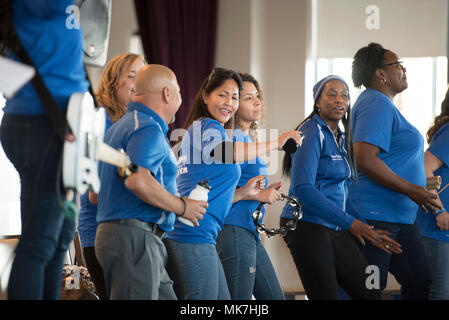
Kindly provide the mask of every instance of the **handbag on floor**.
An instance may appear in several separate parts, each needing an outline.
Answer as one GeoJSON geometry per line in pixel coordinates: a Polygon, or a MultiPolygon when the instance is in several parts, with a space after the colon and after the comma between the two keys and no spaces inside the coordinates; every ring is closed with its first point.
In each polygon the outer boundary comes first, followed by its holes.
{"type": "Polygon", "coordinates": [[[65,264],[63,268],[63,274],[61,292],[61,300],[100,300],[95,291],[95,287],[93,283],[90,278],[90,275],[86,267],[79,266],[75,265],[65,264]]]}

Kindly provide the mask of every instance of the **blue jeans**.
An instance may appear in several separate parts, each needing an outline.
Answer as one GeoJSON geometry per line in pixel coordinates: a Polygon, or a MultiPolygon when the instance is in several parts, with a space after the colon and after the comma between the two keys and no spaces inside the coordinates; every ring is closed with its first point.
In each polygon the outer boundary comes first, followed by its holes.
{"type": "Polygon", "coordinates": [[[432,284],[430,288],[429,297],[430,300],[449,300],[449,243],[425,237],[422,237],[423,243],[429,263],[430,273],[432,280],[432,284]]]}
{"type": "Polygon", "coordinates": [[[230,300],[230,296],[224,272],[214,244],[202,244],[186,243],[165,239],[165,243],[168,255],[176,267],[176,272],[172,272],[170,276],[177,285],[182,287],[183,296],[177,296],[181,300],[230,300]]]}
{"type": "Polygon", "coordinates": [[[388,274],[388,270],[393,274],[398,282],[401,286],[401,300],[427,300],[429,293],[431,282],[429,267],[422,240],[416,222],[410,225],[408,224],[392,223],[372,220],[367,220],[368,225],[373,225],[375,229],[382,229],[391,232],[390,237],[400,243],[402,246],[403,253],[390,255],[367,242],[364,249],[364,253],[369,265],[378,265],[380,273],[380,287],[382,290],[386,287],[388,274]]]}
{"type": "Polygon", "coordinates": [[[232,300],[251,300],[253,294],[256,299],[261,300],[286,300],[270,259],[264,247],[249,230],[237,226],[225,225],[222,230],[217,239],[217,250],[223,266],[232,300]]]}
{"type": "MultiPolygon", "coordinates": [[[[65,256],[75,233],[75,221],[65,218],[57,198],[56,187],[56,172],[62,152],[62,142],[57,139],[50,124],[45,115],[13,115],[5,114],[2,121],[1,130],[1,143],[6,155],[18,171],[21,183],[21,219],[22,227],[20,240],[15,252],[16,256],[12,265],[8,286],[8,299],[59,299],[62,280],[62,269],[65,256]]],[[[59,191],[63,194],[62,187],[58,185],[59,191]]]]}

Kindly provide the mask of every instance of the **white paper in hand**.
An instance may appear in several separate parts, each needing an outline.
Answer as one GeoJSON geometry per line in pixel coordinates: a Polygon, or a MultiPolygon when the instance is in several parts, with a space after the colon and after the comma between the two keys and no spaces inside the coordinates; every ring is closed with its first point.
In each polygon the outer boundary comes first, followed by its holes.
{"type": "Polygon", "coordinates": [[[10,98],[25,84],[34,77],[35,71],[33,67],[24,64],[7,58],[0,55],[0,90],[6,98],[10,98]]]}

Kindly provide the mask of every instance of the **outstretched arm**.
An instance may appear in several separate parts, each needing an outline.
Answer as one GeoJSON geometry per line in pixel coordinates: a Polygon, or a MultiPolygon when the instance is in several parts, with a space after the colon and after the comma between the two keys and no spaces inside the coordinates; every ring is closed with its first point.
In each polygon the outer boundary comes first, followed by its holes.
{"type": "Polygon", "coordinates": [[[266,155],[269,151],[276,150],[281,150],[285,144],[289,139],[293,139],[297,145],[302,145],[302,137],[301,132],[296,130],[292,130],[287,132],[280,135],[279,138],[271,141],[255,143],[234,142],[233,156],[234,162],[245,162],[260,156],[266,155]]]}

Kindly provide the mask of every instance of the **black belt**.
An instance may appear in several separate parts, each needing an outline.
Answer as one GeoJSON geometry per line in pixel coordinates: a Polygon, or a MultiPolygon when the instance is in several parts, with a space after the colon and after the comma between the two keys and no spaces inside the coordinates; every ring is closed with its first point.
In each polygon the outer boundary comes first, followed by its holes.
{"type": "Polygon", "coordinates": [[[157,236],[162,239],[165,235],[167,233],[161,229],[160,228],[157,224],[150,222],[146,222],[136,219],[121,219],[123,220],[118,220],[108,221],[105,223],[110,223],[124,225],[141,229],[151,232],[157,236]]]}

